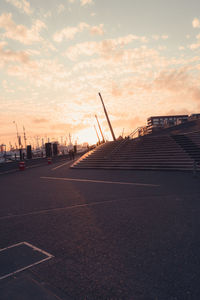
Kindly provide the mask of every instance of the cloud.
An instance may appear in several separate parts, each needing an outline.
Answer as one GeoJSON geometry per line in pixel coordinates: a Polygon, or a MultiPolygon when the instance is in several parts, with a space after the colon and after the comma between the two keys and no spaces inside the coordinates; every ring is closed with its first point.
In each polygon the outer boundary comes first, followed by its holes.
{"type": "Polygon", "coordinates": [[[52,12],[51,11],[47,11],[43,16],[45,18],[51,17],[52,16],[52,12]]]}
{"type": "Polygon", "coordinates": [[[80,0],[81,4],[81,6],[84,6],[89,4],[93,4],[93,0],[80,0]]]}
{"type": "Polygon", "coordinates": [[[30,45],[30,44],[41,41],[42,39],[40,35],[40,31],[44,28],[46,28],[46,25],[40,20],[35,20],[35,21],[30,29],[27,28],[23,25],[16,25],[12,19],[12,15],[13,14],[10,13],[6,14],[2,14],[0,17],[0,28],[2,28],[6,31],[1,35],[5,38],[16,40],[24,44],[30,45]]]}
{"type": "MultiPolygon", "coordinates": [[[[10,63],[7,67],[7,74],[13,76],[21,80],[24,80],[34,86],[38,89],[42,86],[49,89],[49,85],[53,91],[61,90],[64,87],[70,89],[70,84],[69,80],[71,77],[71,72],[67,71],[65,66],[59,63],[54,59],[39,59],[31,60],[28,55],[28,59],[27,63],[20,64],[15,63],[15,64],[10,61],[10,63]]],[[[27,55],[27,51],[23,54],[27,55]]],[[[16,60],[17,63],[20,60],[16,60]]],[[[1,54],[0,57],[1,59],[1,54]]]]}
{"type": "Polygon", "coordinates": [[[200,34],[199,34],[196,36],[197,42],[192,44],[189,46],[191,50],[195,50],[199,48],[200,46],[200,34]]]}
{"type": "Polygon", "coordinates": [[[200,28],[200,20],[198,18],[194,18],[192,22],[193,29],[194,28],[200,28]]]}
{"type": "Polygon", "coordinates": [[[75,35],[78,33],[82,32],[84,29],[89,27],[89,25],[85,23],[78,23],[80,24],[76,27],[67,27],[63,29],[59,32],[56,32],[53,37],[54,41],[59,42],[61,42],[65,39],[70,40],[74,39],[75,35]]]}
{"type": "Polygon", "coordinates": [[[129,134],[135,129],[139,126],[145,125],[144,124],[144,117],[140,117],[136,116],[137,117],[129,116],[128,118],[126,113],[123,114],[119,115],[118,115],[115,120],[112,120],[112,124],[113,128],[120,128],[121,130],[120,134],[124,133],[124,137],[125,136],[129,134]],[[132,130],[129,129],[132,128],[132,130]]]}
{"type": "Polygon", "coordinates": [[[6,1],[14,6],[20,10],[20,11],[29,15],[31,14],[30,3],[26,0],[6,0],[6,1]]]}
{"type": "Polygon", "coordinates": [[[146,42],[146,38],[133,35],[127,35],[127,36],[116,38],[118,39],[109,39],[98,42],[86,42],[77,44],[74,46],[69,47],[65,53],[64,53],[68,58],[72,60],[76,60],[80,55],[84,55],[91,56],[96,54],[102,56],[109,58],[113,55],[117,56],[121,56],[123,54],[122,51],[125,45],[129,44],[133,41],[138,40],[142,42],[146,42]]]}
{"type": "Polygon", "coordinates": [[[48,122],[50,121],[44,118],[35,118],[31,121],[36,124],[46,123],[50,123],[48,122]]]}
{"type": "Polygon", "coordinates": [[[160,38],[160,36],[158,35],[154,35],[151,37],[155,40],[159,40],[160,38]]]}
{"type": "Polygon", "coordinates": [[[160,35],[162,36],[158,35],[152,35],[152,37],[154,40],[158,40],[163,39],[164,40],[168,39],[168,35],[160,35]]]}
{"type": "Polygon", "coordinates": [[[90,28],[90,33],[93,35],[103,35],[104,33],[104,31],[103,26],[105,25],[101,24],[98,26],[94,26],[90,28]]]}
{"type": "Polygon", "coordinates": [[[160,37],[164,40],[168,39],[170,37],[167,35],[163,35],[160,37]]]}
{"type": "Polygon", "coordinates": [[[189,103],[193,101],[198,102],[200,102],[200,89],[198,83],[198,81],[195,81],[194,77],[188,72],[187,68],[183,67],[185,68],[175,69],[170,71],[168,70],[160,72],[158,76],[155,79],[153,83],[154,88],[159,91],[159,90],[168,91],[172,95],[174,94],[176,97],[176,101],[173,97],[174,102],[181,102],[189,103]]]}
{"type": "Polygon", "coordinates": [[[70,40],[74,39],[76,34],[83,32],[85,30],[90,30],[88,31],[92,34],[90,35],[103,35],[104,33],[103,24],[101,24],[98,26],[92,26],[86,23],[82,22],[75,27],[67,27],[55,33],[53,37],[54,41],[58,42],[62,42],[65,39],[70,40]]]}
{"type": "Polygon", "coordinates": [[[193,86],[189,88],[189,90],[191,93],[192,99],[195,100],[195,101],[200,103],[200,88],[197,86],[193,86]]]}
{"type": "Polygon", "coordinates": [[[26,51],[19,51],[17,52],[9,50],[4,50],[5,43],[0,43],[0,57],[1,63],[6,63],[6,64],[10,62],[19,62],[23,64],[29,64],[30,62],[30,58],[26,51]]]}
{"type": "Polygon", "coordinates": [[[59,5],[57,10],[59,15],[61,13],[65,10],[65,6],[63,4],[59,4],[59,5]]]}
{"type": "Polygon", "coordinates": [[[167,90],[174,92],[179,92],[183,90],[183,87],[188,85],[188,75],[185,69],[183,68],[179,70],[177,70],[175,69],[171,71],[163,71],[159,73],[159,74],[156,79],[155,77],[154,83],[155,87],[160,90],[164,89],[167,90]]]}
{"type": "Polygon", "coordinates": [[[195,44],[191,44],[190,47],[191,50],[195,50],[199,48],[200,47],[200,43],[193,43],[195,44]]]}

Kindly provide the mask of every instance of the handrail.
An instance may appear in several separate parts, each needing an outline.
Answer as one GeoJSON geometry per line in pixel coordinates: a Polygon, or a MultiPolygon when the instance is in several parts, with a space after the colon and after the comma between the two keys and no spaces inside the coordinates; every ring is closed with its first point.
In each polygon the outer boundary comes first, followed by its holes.
{"type": "Polygon", "coordinates": [[[141,126],[139,127],[137,127],[134,131],[129,134],[129,137],[132,138],[133,138],[133,137],[139,130],[139,129],[143,128],[141,126]]]}
{"type": "Polygon", "coordinates": [[[108,153],[110,154],[105,157],[107,158],[111,158],[115,152],[116,153],[127,141],[128,140],[130,139],[128,138],[124,138],[126,139],[122,139],[120,143],[110,152],[112,153],[108,153]]]}

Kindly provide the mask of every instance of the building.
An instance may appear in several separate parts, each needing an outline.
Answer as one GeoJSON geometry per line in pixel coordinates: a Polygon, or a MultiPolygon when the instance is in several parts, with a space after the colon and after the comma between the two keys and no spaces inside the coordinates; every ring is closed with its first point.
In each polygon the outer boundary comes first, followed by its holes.
{"type": "Polygon", "coordinates": [[[148,134],[148,127],[146,126],[142,126],[144,127],[140,127],[138,130],[138,136],[143,136],[147,134],[148,134]]]}
{"type": "Polygon", "coordinates": [[[147,134],[152,133],[168,127],[177,125],[188,121],[188,115],[173,115],[169,116],[157,116],[149,117],[147,120],[147,134]]]}
{"type": "Polygon", "coordinates": [[[198,114],[192,114],[189,116],[189,120],[191,120],[200,119],[200,113],[196,113],[198,114]]]}

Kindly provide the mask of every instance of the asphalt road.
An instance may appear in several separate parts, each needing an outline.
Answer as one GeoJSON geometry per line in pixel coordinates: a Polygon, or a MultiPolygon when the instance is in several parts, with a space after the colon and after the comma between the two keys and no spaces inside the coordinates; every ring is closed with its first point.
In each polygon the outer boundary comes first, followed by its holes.
{"type": "Polygon", "coordinates": [[[200,175],[194,179],[191,173],[169,172],[106,170],[77,170],[69,169],[69,160],[0,176],[0,248],[5,248],[20,242],[27,242],[51,254],[53,258],[0,281],[0,290],[5,291],[5,286],[21,278],[30,278],[36,281],[60,299],[94,300],[98,299],[107,300],[121,299],[125,300],[150,299],[158,300],[170,299],[191,300],[200,299],[200,237],[199,233],[200,223],[200,175]]]}

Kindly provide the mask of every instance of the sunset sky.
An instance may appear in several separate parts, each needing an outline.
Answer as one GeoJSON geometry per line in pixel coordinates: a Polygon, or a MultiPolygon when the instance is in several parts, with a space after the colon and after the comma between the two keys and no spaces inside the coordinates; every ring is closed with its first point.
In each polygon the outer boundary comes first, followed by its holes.
{"type": "Polygon", "coordinates": [[[116,136],[120,136],[124,127],[125,134],[132,132],[137,126],[145,125],[147,117],[155,115],[200,113],[200,0],[55,0],[0,0],[0,143],[16,143],[16,132],[15,121],[21,134],[24,125],[29,142],[37,136],[57,139],[71,134],[74,141],[78,138],[78,142],[88,141],[92,143],[97,141],[94,125],[96,121],[94,115],[97,114],[102,125],[106,138],[111,139],[98,93],[101,92],[111,120],[116,136]]]}

